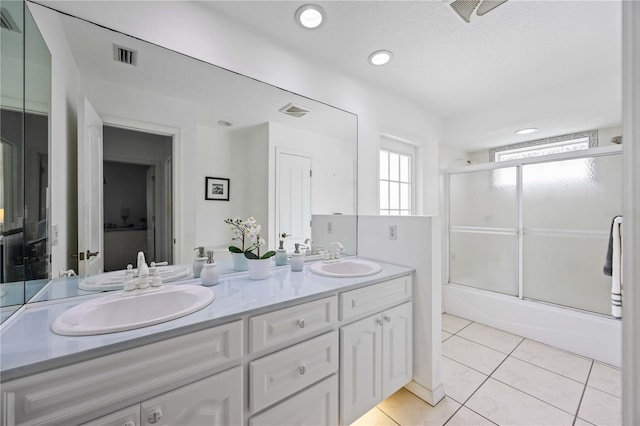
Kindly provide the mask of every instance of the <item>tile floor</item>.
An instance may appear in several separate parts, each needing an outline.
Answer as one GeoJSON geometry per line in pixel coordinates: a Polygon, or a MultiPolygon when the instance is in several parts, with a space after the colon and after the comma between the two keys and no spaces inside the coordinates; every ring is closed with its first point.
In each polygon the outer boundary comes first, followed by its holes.
{"type": "Polygon", "coordinates": [[[509,333],[444,313],[442,319],[443,357],[442,361],[445,398],[433,407],[404,389],[400,390],[359,419],[353,426],[438,425],[456,426],[483,425],[562,425],[589,426],[621,425],[621,374],[619,369],[509,333]]]}

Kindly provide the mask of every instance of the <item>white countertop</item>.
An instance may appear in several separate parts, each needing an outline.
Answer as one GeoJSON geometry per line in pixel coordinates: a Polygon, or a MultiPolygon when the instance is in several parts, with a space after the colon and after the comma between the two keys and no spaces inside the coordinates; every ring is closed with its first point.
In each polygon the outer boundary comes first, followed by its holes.
{"type": "MultiPolygon", "coordinates": [[[[211,287],[216,296],[214,302],[201,310],[181,318],[155,325],[134,330],[101,335],[72,337],[57,335],[51,331],[51,325],[57,316],[66,310],[87,300],[87,297],[55,300],[48,302],[28,304],[5,324],[0,332],[0,380],[6,381],[105,355],[229,322],[248,314],[256,314],[316,299],[342,291],[373,284],[406,275],[412,272],[412,268],[377,262],[383,267],[382,271],[374,275],[355,278],[330,278],[312,274],[307,264],[302,272],[291,272],[289,267],[272,268],[269,280],[251,281],[246,274],[223,277],[218,285],[211,287]]],[[[199,279],[188,279],[174,284],[200,284],[199,279]]]]}

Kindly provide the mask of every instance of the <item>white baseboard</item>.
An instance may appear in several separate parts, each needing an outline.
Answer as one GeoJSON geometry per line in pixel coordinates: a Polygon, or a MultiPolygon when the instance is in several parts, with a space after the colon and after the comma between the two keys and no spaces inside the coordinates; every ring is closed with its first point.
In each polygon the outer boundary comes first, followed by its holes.
{"type": "Polygon", "coordinates": [[[410,381],[407,385],[404,386],[407,390],[420,398],[431,405],[434,406],[441,400],[444,398],[445,394],[443,385],[440,385],[433,391],[426,388],[414,381],[410,381]]]}

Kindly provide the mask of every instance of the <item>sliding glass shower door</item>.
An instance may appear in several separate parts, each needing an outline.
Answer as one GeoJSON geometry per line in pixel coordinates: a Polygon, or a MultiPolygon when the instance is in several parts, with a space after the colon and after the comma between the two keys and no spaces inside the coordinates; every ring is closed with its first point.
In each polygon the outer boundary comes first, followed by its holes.
{"type": "Polygon", "coordinates": [[[609,315],[611,311],[610,302],[611,279],[603,275],[602,268],[607,250],[609,228],[613,216],[621,213],[621,189],[622,159],[619,151],[601,149],[597,154],[577,156],[559,155],[546,160],[530,159],[505,164],[495,163],[456,170],[449,173],[448,189],[449,233],[449,282],[500,293],[609,315]]]}
{"type": "Polygon", "coordinates": [[[468,172],[450,176],[450,198],[449,202],[450,220],[449,255],[450,267],[450,281],[456,283],[510,295],[518,296],[518,241],[517,237],[518,211],[516,188],[517,171],[515,167],[500,169],[468,172]],[[511,185],[504,185],[502,181],[512,181],[511,185]]]}

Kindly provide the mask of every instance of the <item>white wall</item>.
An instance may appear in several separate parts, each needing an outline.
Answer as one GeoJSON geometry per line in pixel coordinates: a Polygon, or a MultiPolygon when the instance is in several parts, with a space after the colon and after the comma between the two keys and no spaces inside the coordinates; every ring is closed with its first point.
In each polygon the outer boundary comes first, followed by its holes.
{"type": "Polygon", "coordinates": [[[47,18],[49,14],[43,15],[43,8],[30,3],[28,5],[50,51],[52,64],[51,116],[57,118],[51,120],[51,146],[49,150],[51,169],[50,195],[51,203],[51,227],[58,227],[57,244],[51,246],[52,261],[51,268],[53,276],[57,276],[58,271],[72,267],[77,269],[77,262],[73,262],[70,256],[77,251],[77,213],[77,181],[77,152],[76,148],[77,126],[78,78],[77,68],[65,37],[60,22],[57,18],[47,18]]]}
{"type": "Polygon", "coordinates": [[[441,367],[441,299],[440,270],[440,226],[438,217],[398,216],[358,216],[358,246],[359,256],[414,268],[413,302],[414,352],[413,381],[405,387],[433,405],[444,397],[441,367]],[[388,239],[388,225],[397,225],[397,240],[388,239]]]}
{"type": "Polygon", "coordinates": [[[378,210],[377,201],[377,175],[379,139],[381,132],[416,142],[422,149],[420,155],[424,168],[424,215],[438,214],[438,144],[441,138],[441,118],[413,103],[383,90],[363,84],[356,78],[344,75],[275,43],[230,18],[212,14],[209,8],[196,2],[97,2],[66,2],[64,7],[69,13],[194,57],[352,112],[358,115],[359,162],[358,181],[359,193],[358,207],[361,214],[376,214],[378,210]],[[171,21],[171,26],[157,24],[171,21]]]}

